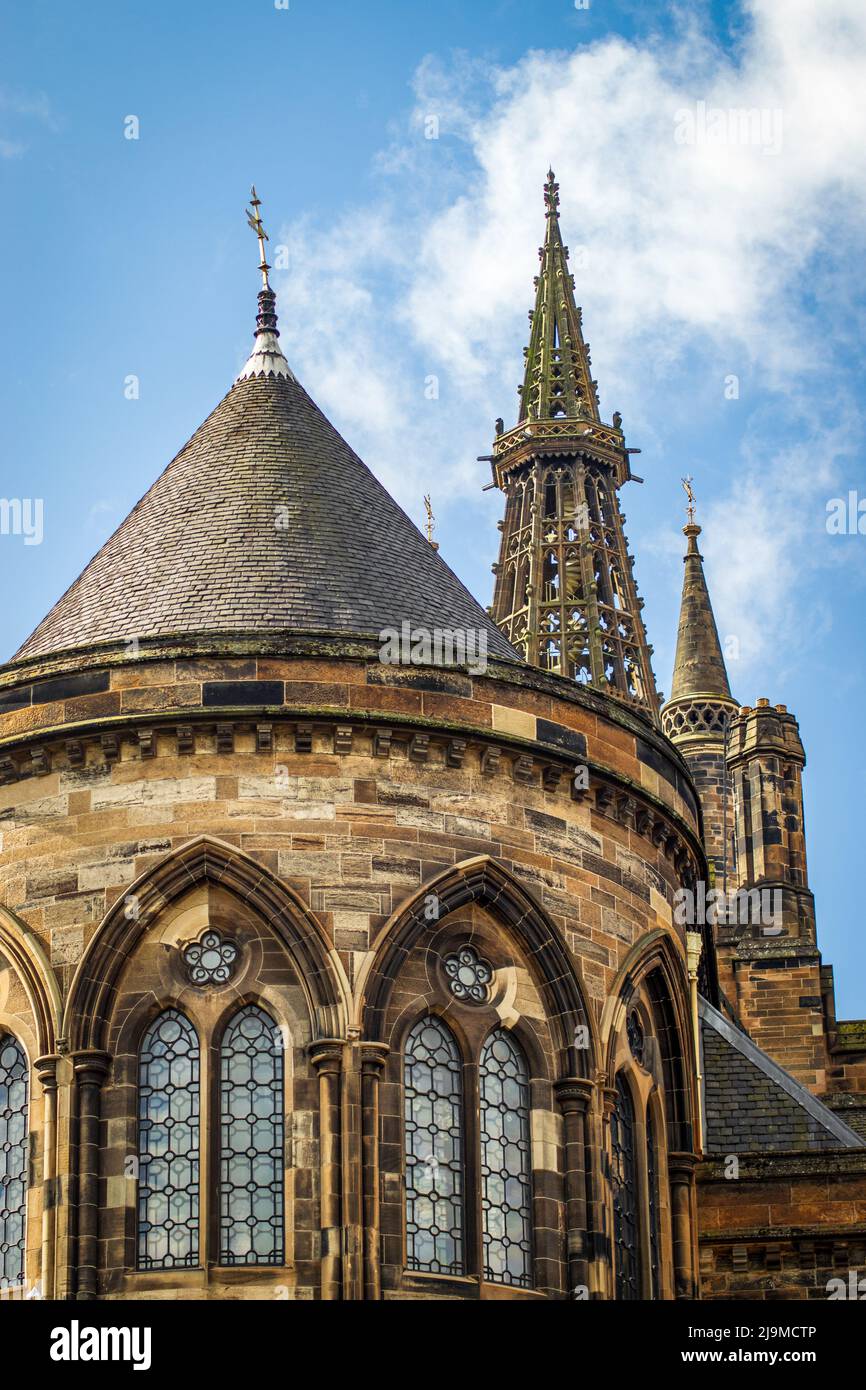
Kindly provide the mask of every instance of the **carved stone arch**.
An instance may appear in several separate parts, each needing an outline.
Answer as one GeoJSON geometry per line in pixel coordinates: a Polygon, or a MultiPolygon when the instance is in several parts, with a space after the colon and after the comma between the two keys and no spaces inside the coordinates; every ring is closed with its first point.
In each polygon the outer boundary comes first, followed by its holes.
{"type": "Polygon", "coordinates": [[[76,972],[65,1009],[64,1026],[72,1050],[105,1048],[115,993],[124,964],[149,927],[169,904],[204,882],[228,891],[255,912],[285,947],[294,964],[307,999],[314,1038],[344,1037],[349,1014],[350,991],[344,969],[316,917],[295,893],[267,869],[239,849],[207,836],[199,836],[164,857],[127,888],[124,896],[114,904],[89,943],[76,972]],[[134,899],[135,912],[129,913],[129,899],[134,899]]]}
{"type": "Polygon", "coordinates": [[[29,926],[8,909],[0,907],[0,954],[8,960],[21,982],[31,1008],[37,1051],[31,1062],[37,1057],[53,1054],[56,1050],[57,1040],[61,1033],[62,1001],[58,982],[42,943],[29,926]]]}
{"type": "Polygon", "coordinates": [[[696,1112],[689,1009],[690,987],[685,960],[670,934],[660,929],[636,944],[620,967],[603,1012],[602,1031],[606,1075],[612,1076],[618,1039],[624,1026],[629,1002],[639,988],[644,987],[649,999],[660,1044],[668,1146],[674,1151],[689,1152],[693,1142],[693,1118],[696,1112]]]}
{"type": "Polygon", "coordinates": [[[419,890],[392,915],[358,982],[358,1021],[364,1040],[383,1043],[389,1001],[404,961],[432,926],[424,911],[430,897],[438,899],[437,927],[460,908],[473,903],[497,919],[521,949],[544,1001],[548,1023],[559,1053],[561,1075],[593,1076],[598,1055],[597,1037],[574,961],[559,933],[533,895],[508,868],[490,856],[480,856],[449,867],[419,890]],[[575,1038],[577,1027],[585,1027],[589,1047],[575,1048],[575,1038]]]}

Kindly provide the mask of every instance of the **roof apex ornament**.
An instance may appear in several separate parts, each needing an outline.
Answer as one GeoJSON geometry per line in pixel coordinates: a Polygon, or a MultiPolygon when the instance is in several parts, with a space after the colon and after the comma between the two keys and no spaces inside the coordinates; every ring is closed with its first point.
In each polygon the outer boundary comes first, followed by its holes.
{"type": "Polygon", "coordinates": [[[434,533],[436,520],[432,508],[431,496],[428,494],[423,498],[426,516],[426,537],[429,544],[433,549],[438,551],[439,547],[438,543],[434,539],[434,533]]]}
{"type": "Polygon", "coordinates": [[[265,244],[269,239],[263,225],[259,210],[261,203],[254,184],[251,189],[250,208],[246,210],[247,223],[256,233],[259,244],[262,287],[258,295],[259,308],[257,318],[256,335],[253,350],[237,380],[262,375],[290,378],[292,374],[280,347],[275,293],[270,286],[269,279],[270,266],[267,261],[265,244]]]}
{"type": "Polygon", "coordinates": [[[547,181],[545,185],[545,201],[548,217],[552,216],[558,218],[560,201],[559,186],[551,167],[548,172],[547,181]]]}
{"type": "Polygon", "coordinates": [[[252,185],[251,190],[250,206],[254,211],[247,210],[246,214],[249,226],[255,231],[259,242],[260,256],[260,269],[262,276],[264,290],[270,290],[268,273],[271,268],[267,262],[265,244],[269,239],[263,225],[259,210],[262,204],[257,195],[255,185],[252,185]]]}
{"type": "Polygon", "coordinates": [[[695,525],[695,496],[692,485],[694,481],[692,475],[688,475],[680,480],[687,496],[688,502],[687,511],[689,527],[695,525]]]}

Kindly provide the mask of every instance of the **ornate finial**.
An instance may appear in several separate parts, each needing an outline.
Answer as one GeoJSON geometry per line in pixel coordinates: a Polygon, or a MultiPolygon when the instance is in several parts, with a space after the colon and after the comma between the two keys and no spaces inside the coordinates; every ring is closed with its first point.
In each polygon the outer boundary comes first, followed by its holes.
{"type": "Polygon", "coordinates": [[[251,190],[250,207],[246,212],[248,223],[255,232],[259,241],[262,287],[258,293],[258,311],[256,323],[256,337],[252,353],[237,379],[267,375],[294,379],[279,345],[279,333],[276,309],[276,294],[269,285],[268,273],[271,267],[267,263],[265,245],[268,238],[259,213],[260,203],[254,185],[251,190]]]}
{"type": "Polygon", "coordinates": [[[270,290],[268,275],[270,268],[266,259],[265,243],[269,238],[263,226],[259,211],[261,203],[257,196],[254,184],[251,189],[250,205],[254,211],[246,211],[247,218],[249,226],[255,231],[259,242],[260,254],[260,270],[262,274],[263,288],[266,292],[270,290]]]}
{"type": "Polygon", "coordinates": [[[432,508],[431,498],[429,494],[424,496],[424,502],[426,517],[426,531],[428,543],[434,550],[438,550],[438,543],[434,541],[433,536],[435,525],[435,519],[432,508]]]}
{"type": "Polygon", "coordinates": [[[559,192],[559,185],[556,181],[554,173],[550,168],[545,186],[545,200],[548,216],[554,216],[558,217],[558,210],[560,201],[559,192]]]}
{"type": "Polygon", "coordinates": [[[695,525],[695,495],[692,486],[694,479],[689,475],[681,480],[684,489],[688,499],[688,505],[687,509],[689,526],[695,525]]]}

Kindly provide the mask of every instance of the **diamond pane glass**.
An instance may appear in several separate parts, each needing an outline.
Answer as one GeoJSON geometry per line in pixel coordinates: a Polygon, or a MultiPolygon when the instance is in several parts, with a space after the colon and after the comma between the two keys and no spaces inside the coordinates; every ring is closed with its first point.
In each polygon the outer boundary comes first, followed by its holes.
{"type": "Polygon", "coordinates": [[[612,1177],[614,1208],[614,1236],[616,1255],[616,1298],[622,1300],[635,1300],[640,1298],[639,1281],[638,1211],[635,1142],[635,1113],[630,1091],[621,1073],[617,1078],[615,1103],[611,1119],[612,1157],[612,1177]]]}
{"type": "Polygon", "coordinates": [[[11,1035],[0,1036],[0,1289],[21,1286],[24,1281],[28,1122],[28,1066],[23,1048],[11,1035]]]}
{"type": "Polygon", "coordinates": [[[492,1282],[529,1287],[532,1283],[532,1199],[528,1073],[523,1054],[507,1032],[498,1028],[488,1038],[482,1050],[479,1069],[484,1277],[492,1282]]]}
{"type": "Polygon", "coordinates": [[[236,1013],[225,1033],[220,1051],[221,1132],[220,1171],[220,1262],[229,1265],[271,1265],[284,1263],[284,1052],[281,1032],[269,1015],[253,1004],[236,1013]]]}
{"type": "Polygon", "coordinates": [[[199,1047],[196,1033],[184,1015],[171,1008],[155,1019],[143,1038],[139,1058],[139,1109],[138,1266],[143,1269],[167,1269],[197,1265],[199,1254],[199,1047]]]}
{"type": "Polygon", "coordinates": [[[440,1020],[431,1016],[418,1022],[407,1037],[404,1056],[404,1099],[405,1111],[407,1260],[409,1269],[446,1274],[464,1274],[464,1182],[462,1116],[463,1083],[461,1058],[453,1036],[440,1020]]]}

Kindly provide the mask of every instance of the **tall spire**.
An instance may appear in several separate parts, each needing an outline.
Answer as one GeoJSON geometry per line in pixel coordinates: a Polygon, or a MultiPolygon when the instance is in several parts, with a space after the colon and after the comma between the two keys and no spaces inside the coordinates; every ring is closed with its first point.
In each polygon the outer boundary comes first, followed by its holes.
{"type": "Polygon", "coordinates": [[[688,497],[688,523],[682,530],[689,544],[684,559],[685,570],[675,663],[669,704],[685,697],[713,696],[731,700],[731,691],[703,567],[703,558],[698,550],[697,539],[703,529],[695,523],[695,500],[691,485],[693,480],[690,476],[682,481],[688,497]]]}
{"type": "Polygon", "coordinates": [[[529,663],[602,691],[639,709],[657,723],[659,704],[639,599],[617,491],[632,475],[618,412],[609,425],[601,421],[596,390],[559,224],[559,187],[551,170],[545,186],[546,231],[536,292],[519,423],[507,433],[499,420],[491,460],[494,483],[505,493],[506,506],[492,611],[494,620],[529,663]]]}
{"type": "Polygon", "coordinates": [[[702,808],[704,844],[716,885],[724,889],[735,884],[736,852],[733,834],[734,810],[727,763],[730,727],[740,708],[733,699],[698,546],[701,527],[695,522],[695,497],[690,476],[682,480],[688,501],[687,509],[685,571],[671,696],[660,711],[663,731],[680,750],[692,772],[702,808]]]}
{"type": "Polygon", "coordinates": [[[265,242],[269,240],[260,215],[261,202],[253,185],[251,191],[250,208],[246,213],[248,224],[256,234],[259,246],[260,260],[259,268],[262,278],[262,288],[259,292],[256,335],[252,352],[237,380],[260,375],[272,375],[278,377],[291,377],[292,373],[279,345],[279,334],[276,310],[276,296],[269,283],[269,272],[271,268],[267,261],[265,242]]]}
{"type": "Polygon", "coordinates": [[[568,267],[568,249],[563,243],[559,220],[559,186],[551,169],[545,187],[546,229],[544,245],[539,250],[541,273],[535,279],[536,295],[535,307],[530,313],[531,330],[523,385],[520,389],[521,402],[520,421],[561,418],[600,420],[596,383],[592,380],[589,350],[582,337],[582,312],[575,304],[574,279],[568,267]]]}

